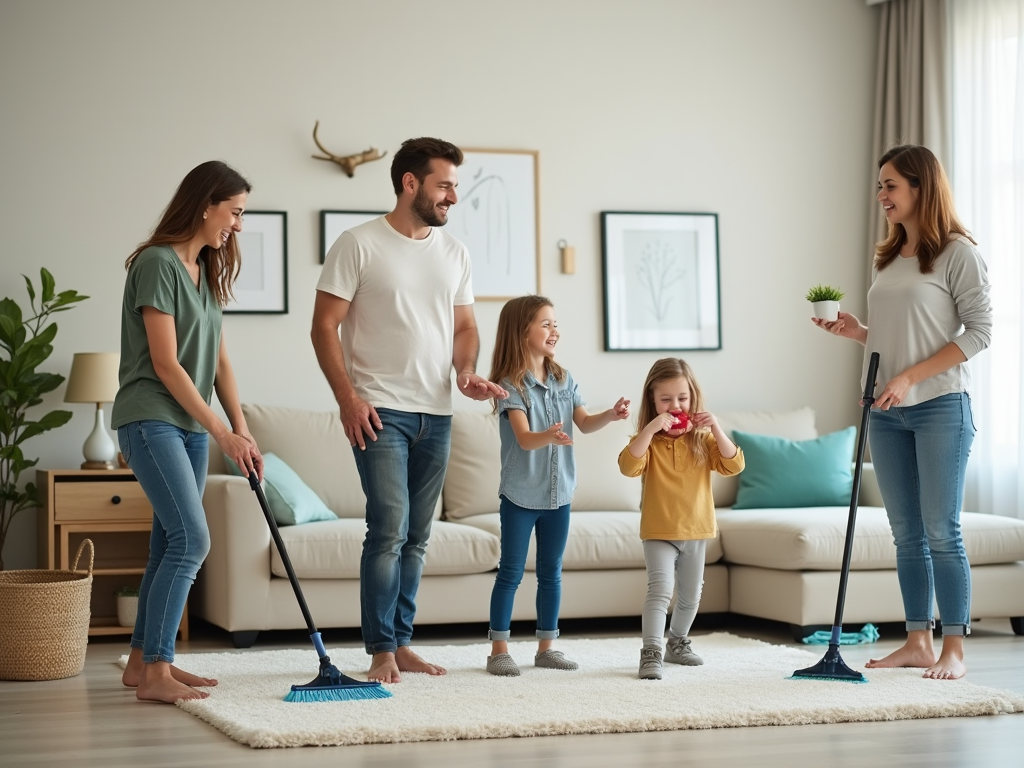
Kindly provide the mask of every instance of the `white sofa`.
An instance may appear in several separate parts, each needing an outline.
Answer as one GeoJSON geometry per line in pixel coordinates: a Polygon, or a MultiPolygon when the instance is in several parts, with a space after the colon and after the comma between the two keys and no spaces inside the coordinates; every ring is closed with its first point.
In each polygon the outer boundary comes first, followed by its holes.
{"type": "MultiPolygon", "coordinates": [[[[721,535],[708,546],[701,613],[737,613],[790,623],[796,635],[833,622],[848,507],[732,510],[739,479],[716,476],[713,486],[721,535]]],[[[336,413],[247,405],[242,407],[251,430],[264,452],[273,452],[294,469],[339,518],[280,528],[315,622],[321,628],[359,626],[359,559],[365,528],[365,501],[351,452],[336,413]]],[[[486,622],[499,551],[498,495],[499,447],[496,419],[488,413],[460,411],[453,417],[451,457],[442,495],[435,516],[418,598],[417,624],[486,622]]],[[[629,439],[629,425],[620,422],[576,439],[578,479],[563,570],[562,618],[637,616],[641,611],[647,586],[639,534],[640,481],[620,475],[616,456],[629,439]]],[[[251,646],[260,630],[303,628],[303,619],[253,492],[245,479],[224,474],[222,457],[213,456],[204,501],[213,545],[190,598],[190,612],[232,633],[238,647],[251,646]]],[[[973,618],[1011,617],[1016,631],[1024,634],[1024,521],[964,513],[963,529],[974,580],[973,618]]],[[[844,623],[900,621],[904,617],[895,571],[895,551],[870,464],[864,471],[844,623]]],[[[817,437],[812,410],[805,408],[782,412],[737,412],[718,415],[724,428],[801,440],[817,437]]],[[[533,619],[535,586],[530,563],[517,596],[513,619],[533,619]]]]}

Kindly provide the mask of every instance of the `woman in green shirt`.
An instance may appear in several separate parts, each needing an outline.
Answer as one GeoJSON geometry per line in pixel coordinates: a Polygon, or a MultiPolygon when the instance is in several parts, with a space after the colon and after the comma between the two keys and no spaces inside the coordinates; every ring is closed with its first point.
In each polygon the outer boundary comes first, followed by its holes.
{"type": "Polygon", "coordinates": [[[172,703],[178,699],[205,698],[208,694],[196,688],[218,683],[174,668],[174,641],[190,588],[211,544],[202,501],[208,462],[208,439],[211,434],[222,451],[247,473],[255,471],[262,480],[262,458],[241,411],[236,382],[221,331],[223,306],[227,303],[241,263],[236,233],[240,231],[250,185],[241,175],[220,161],[209,161],[194,168],[181,183],[152,235],[126,261],[127,274],[122,311],[120,387],[113,406],[112,425],[117,431],[121,450],[154,509],[149,561],[141,583],[138,613],[123,683],[137,689],[137,698],[172,703]],[[229,429],[209,405],[214,388],[231,425],[229,429]]]}

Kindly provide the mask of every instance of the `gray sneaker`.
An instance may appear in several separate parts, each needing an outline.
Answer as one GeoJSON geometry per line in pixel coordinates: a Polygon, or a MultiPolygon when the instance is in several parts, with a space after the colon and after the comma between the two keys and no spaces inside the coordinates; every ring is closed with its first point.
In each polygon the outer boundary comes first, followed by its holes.
{"type": "Polygon", "coordinates": [[[698,666],[704,663],[701,657],[694,653],[691,647],[691,640],[687,637],[678,637],[670,636],[667,645],[664,659],[666,662],[688,666],[698,666]]]}
{"type": "Polygon", "coordinates": [[[548,649],[542,653],[535,654],[535,666],[539,667],[562,670],[577,670],[579,665],[575,662],[567,659],[561,651],[557,651],[552,649],[548,649]]]}
{"type": "Polygon", "coordinates": [[[661,680],[663,668],[662,655],[661,649],[656,646],[650,645],[646,645],[641,649],[639,671],[638,678],[644,680],[661,680]]]}
{"type": "Polygon", "coordinates": [[[488,656],[486,668],[490,674],[498,676],[520,676],[520,670],[509,653],[501,653],[492,656],[488,656]]]}

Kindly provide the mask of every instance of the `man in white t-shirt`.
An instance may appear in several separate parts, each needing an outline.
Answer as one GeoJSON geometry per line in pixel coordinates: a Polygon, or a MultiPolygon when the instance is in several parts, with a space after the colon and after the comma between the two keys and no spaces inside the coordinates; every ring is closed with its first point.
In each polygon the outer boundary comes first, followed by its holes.
{"type": "Polygon", "coordinates": [[[360,565],[361,625],[366,651],[374,657],[367,678],[387,683],[399,682],[402,671],[444,675],[445,670],[422,659],[410,648],[417,592],[434,510],[442,486],[449,453],[451,421],[451,372],[454,365],[458,390],[473,399],[505,398],[506,391],[474,373],[480,344],[472,307],[471,262],[465,246],[440,228],[447,222],[447,209],[456,203],[457,169],[464,157],[458,147],[438,139],[421,138],[405,141],[393,159],[391,174],[397,201],[393,212],[343,233],[328,252],[317,289],[311,337],[318,361],[333,391],[367,498],[367,531],[360,565]]]}

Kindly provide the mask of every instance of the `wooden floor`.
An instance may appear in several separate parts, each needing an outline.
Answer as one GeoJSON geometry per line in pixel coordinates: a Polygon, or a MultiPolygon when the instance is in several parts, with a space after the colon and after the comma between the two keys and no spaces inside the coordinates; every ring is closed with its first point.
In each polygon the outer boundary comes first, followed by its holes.
{"type": "MultiPolygon", "coordinates": [[[[378,768],[513,766],[712,766],[716,768],[876,768],[894,766],[1017,768],[1024,766],[1024,715],[820,725],[464,741],[347,747],[256,750],[239,744],[176,707],[136,702],[132,692],[121,687],[115,659],[127,650],[124,640],[96,638],[90,643],[84,673],[68,680],[32,683],[0,682],[0,766],[104,766],[117,767],[296,766],[372,766],[378,768]]],[[[968,642],[969,681],[1024,693],[1024,637],[1014,636],[1007,620],[978,621],[968,642]]],[[[779,643],[792,643],[785,626],[736,618],[723,624],[698,623],[694,635],[717,629],[779,643]]],[[[639,635],[638,619],[595,622],[568,622],[563,625],[563,637],[639,635]]],[[[178,652],[233,651],[228,634],[196,620],[191,642],[178,644],[178,652]]],[[[425,627],[418,631],[417,646],[481,641],[483,626],[447,628],[425,627]]],[[[899,626],[884,626],[879,644],[843,647],[843,658],[854,668],[898,645],[899,626]]],[[[302,632],[261,634],[255,650],[304,646],[309,642],[302,632]]],[[[360,646],[356,633],[336,630],[324,633],[327,646],[360,646]]]]}

